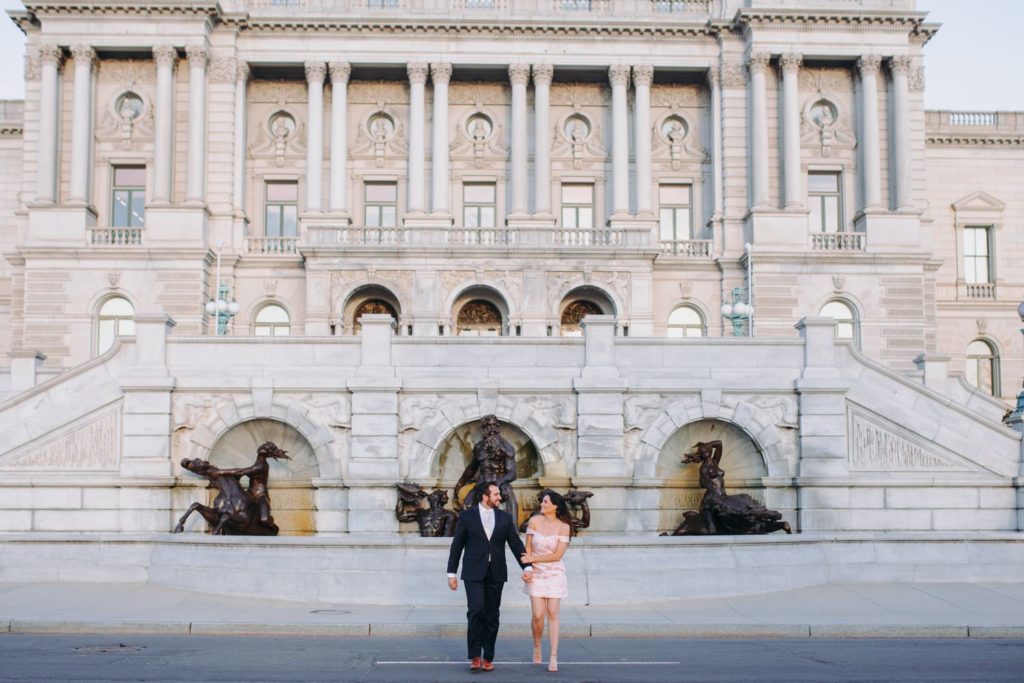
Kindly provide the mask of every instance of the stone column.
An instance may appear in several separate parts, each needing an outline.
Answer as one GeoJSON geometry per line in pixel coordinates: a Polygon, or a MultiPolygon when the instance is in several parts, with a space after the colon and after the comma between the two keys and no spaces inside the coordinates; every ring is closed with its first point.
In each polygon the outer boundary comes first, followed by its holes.
{"type": "Polygon", "coordinates": [[[307,132],[306,177],[306,205],[303,212],[320,212],[322,208],[323,129],[323,88],[327,72],[326,64],[318,61],[305,62],[305,71],[308,88],[307,132]]]}
{"type": "Polygon", "coordinates": [[[433,87],[432,167],[432,212],[440,214],[450,214],[450,182],[448,128],[448,87],[452,71],[452,65],[447,63],[433,63],[430,68],[433,87]]]}
{"type": "Polygon", "coordinates": [[[424,186],[425,166],[425,83],[428,73],[428,65],[423,63],[408,63],[407,70],[410,86],[409,139],[408,181],[408,212],[425,212],[425,190],[424,186]]]}
{"type": "Polygon", "coordinates": [[[204,199],[205,177],[206,117],[206,70],[209,59],[209,53],[205,45],[190,45],[185,47],[190,69],[189,88],[188,139],[186,202],[202,203],[204,199]]]}
{"type": "Polygon", "coordinates": [[[712,127],[713,196],[714,200],[713,217],[718,218],[722,216],[724,208],[723,175],[722,140],[722,126],[721,113],[722,109],[721,94],[721,73],[719,69],[712,67],[707,71],[707,78],[710,88],[712,127]]]}
{"type": "Polygon", "coordinates": [[[614,65],[609,68],[609,77],[612,88],[612,122],[613,126],[612,145],[612,180],[613,190],[612,215],[629,214],[628,145],[628,115],[627,92],[630,75],[630,67],[623,65],[614,65]]]}
{"type": "Polygon", "coordinates": [[[347,168],[347,86],[352,71],[348,62],[330,62],[329,71],[332,87],[330,158],[330,183],[329,208],[331,212],[347,213],[348,209],[347,194],[348,187],[347,168]]]}
{"type": "Polygon", "coordinates": [[[534,153],[535,163],[535,194],[534,211],[539,214],[552,214],[551,191],[551,145],[550,112],[550,87],[553,77],[553,66],[549,64],[539,64],[532,67],[532,74],[534,86],[535,121],[534,153]]]}
{"type": "Polygon", "coordinates": [[[653,78],[653,67],[649,65],[633,66],[633,79],[635,91],[635,132],[636,148],[635,153],[636,175],[636,208],[638,214],[652,214],[652,190],[651,142],[650,101],[650,88],[653,78]]]}
{"type": "Polygon", "coordinates": [[[527,112],[527,86],[530,76],[530,65],[512,63],[509,67],[509,75],[512,89],[511,96],[511,177],[512,185],[510,213],[522,215],[528,213],[528,173],[527,112]]]}
{"type": "Polygon", "coordinates": [[[236,67],[235,82],[235,126],[234,149],[233,208],[236,214],[241,215],[245,209],[245,182],[247,127],[247,83],[250,72],[250,68],[247,62],[239,62],[236,67]]]}
{"type": "Polygon", "coordinates": [[[893,171],[895,178],[895,205],[898,210],[910,210],[914,208],[911,180],[912,173],[910,145],[909,73],[912,63],[910,56],[896,56],[891,59],[890,64],[893,86],[893,124],[892,145],[893,171]]]}
{"type": "Polygon", "coordinates": [[[750,134],[751,138],[752,208],[770,208],[769,191],[768,146],[766,71],[770,60],[770,54],[756,53],[750,56],[748,63],[750,74],[751,104],[750,134]]]}
{"type": "Polygon", "coordinates": [[[44,45],[39,48],[38,54],[41,68],[41,87],[36,202],[54,204],[57,200],[57,185],[59,134],[59,69],[63,56],[60,48],[55,45],[44,45]]]}
{"type": "Polygon", "coordinates": [[[173,198],[173,183],[174,71],[178,57],[176,48],[166,45],[153,46],[153,54],[157,67],[157,87],[155,117],[154,172],[153,195],[152,202],[156,204],[170,204],[173,198]]]}
{"type": "Polygon", "coordinates": [[[860,58],[857,63],[861,82],[862,138],[861,145],[862,149],[863,179],[865,209],[882,209],[881,190],[880,134],[879,129],[878,92],[877,78],[882,58],[876,55],[867,55],[860,58]]]}
{"type": "Polygon", "coordinates": [[[70,201],[80,204],[90,204],[93,113],[93,77],[96,61],[96,52],[91,46],[85,45],[71,46],[75,71],[71,147],[70,201]]]}
{"type": "Polygon", "coordinates": [[[798,78],[802,59],[801,54],[783,54],[779,60],[782,73],[782,103],[784,154],[783,162],[784,176],[784,205],[786,209],[798,209],[804,206],[801,177],[800,114],[798,78]]]}

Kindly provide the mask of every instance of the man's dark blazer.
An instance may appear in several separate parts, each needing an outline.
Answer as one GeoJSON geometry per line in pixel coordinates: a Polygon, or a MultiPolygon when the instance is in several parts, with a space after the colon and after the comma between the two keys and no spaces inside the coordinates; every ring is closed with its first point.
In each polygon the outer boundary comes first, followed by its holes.
{"type": "Polygon", "coordinates": [[[452,575],[457,572],[461,555],[465,552],[462,574],[463,581],[484,580],[490,564],[492,581],[507,581],[507,568],[504,547],[507,543],[522,568],[529,566],[519,559],[526,551],[511,517],[508,513],[500,509],[494,509],[495,523],[490,540],[486,536],[478,507],[474,506],[459,514],[450,551],[447,572],[452,575]]]}

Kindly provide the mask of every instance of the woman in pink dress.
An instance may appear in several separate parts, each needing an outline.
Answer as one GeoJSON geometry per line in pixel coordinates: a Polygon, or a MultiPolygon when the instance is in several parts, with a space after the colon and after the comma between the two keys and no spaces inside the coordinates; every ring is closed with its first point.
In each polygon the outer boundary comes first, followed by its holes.
{"type": "Polygon", "coordinates": [[[533,577],[531,582],[525,584],[524,591],[531,598],[533,649],[533,663],[542,663],[542,639],[545,615],[547,615],[551,650],[548,671],[558,671],[557,652],[559,637],[559,618],[560,602],[568,595],[566,572],[562,559],[570,541],[572,530],[571,519],[565,499],[555,491],[545,490],[540,505],[540,514],[533,517],[529,522],[526,533],[526,554],[522,559],[533,564],[533,577]]]}

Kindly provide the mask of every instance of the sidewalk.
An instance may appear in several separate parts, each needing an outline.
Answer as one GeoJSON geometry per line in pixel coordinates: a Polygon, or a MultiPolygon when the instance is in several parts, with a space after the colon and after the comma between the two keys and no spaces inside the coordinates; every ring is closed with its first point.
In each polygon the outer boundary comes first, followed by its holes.
{"type": "MultiPolygon", "coordinates": [[[[562,633],[567,637],[1024,637],[1024,583],[829,584],[828,585],[776,593],[616,607],[565,606],[562,611],[562,633]]],[[[305,603],[209,595],[142,584],[0,583],[0,633],[117,633],[241,635],[245,634],[463,637],[466,613],[459,607],[377,607],[305,603]]],[[[529,613],[525,596],[508,588],[502,611],[502,635],[515,637],[529,635],[529,613]]]]}

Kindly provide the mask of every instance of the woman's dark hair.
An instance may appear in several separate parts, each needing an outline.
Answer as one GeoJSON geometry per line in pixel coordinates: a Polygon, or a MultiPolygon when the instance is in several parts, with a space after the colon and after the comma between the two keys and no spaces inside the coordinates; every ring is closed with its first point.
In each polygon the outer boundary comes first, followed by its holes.
{"type": "Polygon", "coordinates": [[[544,489],[538,497],[542,500],[546,495],[550,501],[556,508],[555,514],[556,518],[569,526],[571,536],[576,534],[576,529],[565,498],[560,494],[550,489],[544,489]]]}

